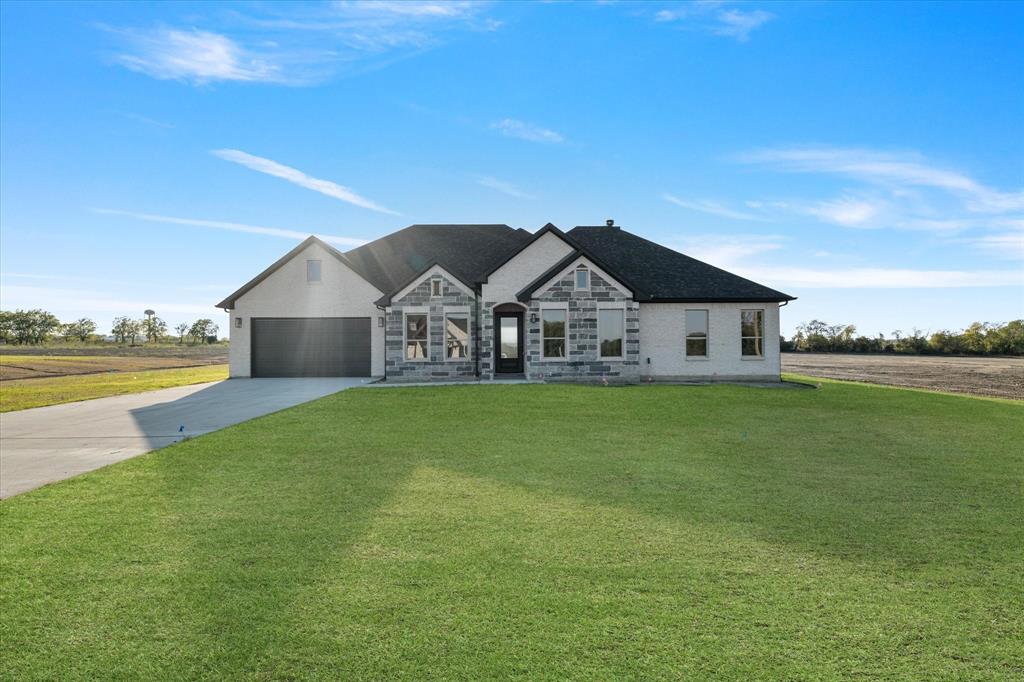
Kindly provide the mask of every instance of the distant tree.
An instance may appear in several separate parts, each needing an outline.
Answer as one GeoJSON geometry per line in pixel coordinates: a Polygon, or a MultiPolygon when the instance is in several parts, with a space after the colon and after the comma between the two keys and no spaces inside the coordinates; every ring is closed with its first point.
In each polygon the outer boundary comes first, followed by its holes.
{"type": "Polygon", "coordinates": [[[909,354],[983,354],[1024,355],[1024,320],[1013,320],[1003,324],[975,322],[962,331],[941,330],[928,335],[914,327],[908,335],[899,329],[892,331],[893,339],[886,339],[882,333],[875,338],[855,336],[856,328],[852,325],[830,325],[819,320],[798,325],[790,343],[781,345],[782,349],[807,350],[821,352],[893,352],[909,354]]]}
{"type": "Polygon", "coordinates": [[[167,333],[167,323],[157,316],[150,310],[146,310],[147,317],[141,321],[143,328],[143,332],[148,342],[157,342],[167,333]]]}
{"type": "Polygon", "coordinates": [[[175,331],[177,332],[179,339],[178,343],[180,344],[184,343],[185,338],[188,333],[190,329],[190,325],[186,323],[180,323],[175,327],[175,331]]]}
{"type": "Polygon", "coordinates": [[[986,347],[990,353],[1015,355],[1024,355],[1024,320],[1013,320],[990,331],[986,336],[986,347]]]}
{"type": "Polygon", "coordinates": [[[118,342],[124,344],[135,345],[136,339],[141,335],[143,326],[142,322],[138,320],[134,320],[125,316],[115,318],[112,328],[112,334],[118,342]]]}
{"type": "Polygon", "coordinates": [[[97,326],[94,321],[88,318],[81,318],[70,324],[73,331],[73,336],[82,342],[86,341],[96,332],[97,326]]]}
{"type": "Polygon", "coordinates": [[[208,341],[210,336],[216,337],[218,327],[211,319],[203,318],[194,322],[189,330],[188,335],[194,339],[196,343],[203,343],[208,341]]]}
{"type": "Polygon", "coordinates": [[[965,350],[970,353],[983,353],[985,350],[985,338],[989,332],[986,323],[975,322],[962,332],[962,341],[965,350]]]}
{"type": "Polygon", "coordinates": [[[61,330],[61,324],[57,317],[50,313],[39,309],[27,310],[19,310],[5,313],[2,320],[3,334],[6,341],[18,344],[36,344],[43,343],[61,330]]]}
{"type": "Polygon", "coordinates": [[[59,336],[65,343],[75,338],[74,323],[64,323],[60,324],[56,332],[56,336],[59,336]]]}
{"type": "Polygon", "coordinates": [[[14,323],[15,313],[12,311],[6,311],[0,310],[0,342],[5,343],[13,343],[15,338],[14,331],[14,323]]]}

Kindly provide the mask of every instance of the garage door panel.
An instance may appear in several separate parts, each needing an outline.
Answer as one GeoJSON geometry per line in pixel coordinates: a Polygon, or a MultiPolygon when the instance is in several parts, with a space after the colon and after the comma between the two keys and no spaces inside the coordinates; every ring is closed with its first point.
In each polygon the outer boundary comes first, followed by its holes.
{"type": "Polygon", "coordinates": [[[370,318],[253,318],[252,323],[252,375],[256,377],[335,376],[369,376],[371,364],[370,318]]]}

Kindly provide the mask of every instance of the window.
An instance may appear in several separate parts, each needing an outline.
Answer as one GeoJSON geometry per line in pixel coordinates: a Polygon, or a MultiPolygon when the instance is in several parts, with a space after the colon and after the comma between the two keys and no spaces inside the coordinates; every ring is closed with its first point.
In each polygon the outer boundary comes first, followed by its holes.
{"type": "Polygon", "coordinates": [[[469,357],[469,323],[467,314],[450,314],[445,317],[446,340],[446,359],[465,359],[469,357]]]}
{"type": "Polygon", "coordinates": [[[763,356],[763,310],[741,310],[741,352],[743,356],[759,357],[763,356]]]}
{"type": "Polygon", "coordinates": [[[431,297],[438,297],[442,296],[442,279],[431,279],[431,297]]]}
{"type": "Polygon", "coordinates": [[[589,272],[586,267],[580,266],[575,270],[575,290],[584,290],[589,289],[589,272]]]}
{"type": "Polygon", "coordinates": [[[598,325],[600,356],[603,358],[623,356],[624,321],[624,309],[599,309],[598,314],[598,325]]]}
{"type": "Polygon", "coordinates": [[[321,266],[322,264],[320,260],[306,260],[306,267],[307,283],[316,283],[321,282],[321,266]]]}
{"type": "Polygon", "coordinates": [[[566,354],[566,330],[567,310],[563,309],[542,310],[542,357],[547,358],[564,358],[566,354]]]}
{"type": "Polygon", "coordinates": [[[708,310],[685,310],[685,353],[687,358],[706,358],[708,354],[708,310]]]}
{"type": "Polygon", "coordinates": [[[406,345],[406,360],[421,360],[428,359],[428,315],[424,313],[410,313],[405,315],[406,345]]]}

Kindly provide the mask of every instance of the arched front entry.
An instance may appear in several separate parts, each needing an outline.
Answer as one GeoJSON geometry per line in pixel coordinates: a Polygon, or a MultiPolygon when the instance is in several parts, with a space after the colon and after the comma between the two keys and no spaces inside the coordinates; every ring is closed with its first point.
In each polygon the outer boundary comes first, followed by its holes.
{"type": "Polygon", "coordinates": [[[494,319],[495,365],[494,371],[496,375],[507,374],[524,374],[525,340],[525,307],[515,303],[506,303],[494,307],[493,312],[494,319]]]}

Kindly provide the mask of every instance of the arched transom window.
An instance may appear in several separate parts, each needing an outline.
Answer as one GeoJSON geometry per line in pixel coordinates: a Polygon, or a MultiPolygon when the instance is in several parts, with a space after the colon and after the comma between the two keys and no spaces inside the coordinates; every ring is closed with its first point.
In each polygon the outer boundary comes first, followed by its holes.
{"type": "Polygon", "coordinates": [[[575,271],[575,290],[585,290],[589,289],[590,281],[590,274],[588,268],[583,265],[579,265],[575,271]]]}

